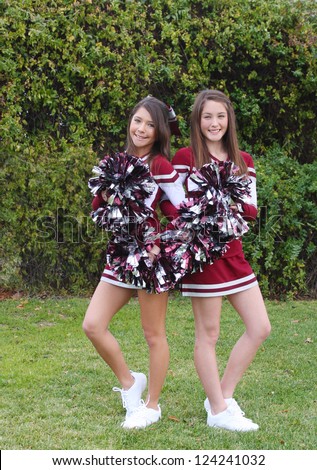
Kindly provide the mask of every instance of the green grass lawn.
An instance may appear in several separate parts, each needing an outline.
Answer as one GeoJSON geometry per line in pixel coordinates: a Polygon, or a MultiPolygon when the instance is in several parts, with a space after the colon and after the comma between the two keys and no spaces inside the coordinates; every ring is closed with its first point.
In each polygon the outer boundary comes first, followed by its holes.
{"type": "MultiPolygon", "coordinates": [[[[249,417],[260,425],[259,431],[252,433],[236,433],[207,427],[203,403],[205,396],[195,371],[193,361],[194,326],[190,301],[176,294],[170,298],[167,326],[171,355],[170,366],[161,398],[162,420],[145,430],[124,431],[120,426],[124,415],[119,394],[112,392],[112,387],[119,385],[111,370],[103,363],[82,331],[81,323],[90,299],[80,298],[3,300],[0,304],[1,364],[1,436],[0,445],[3,450],[35,449],[63,450],[110,449],[166,450],[171,449],[214,449],[313,450],[317,448],[317,420],[316,323],[317,301],[266,302],[272,325],[272,333],[261,348],[237,389],[236,398],[249,417]]],[[[137,300],[133,299],[115,318],[111,328],[120,343],[132,370],[147,372],[147,347],[141,330],[137,300]]],[[[243,329],[243,323],[225,300],[222,317],[222,330],[218,346],[219,368],[223,369],[231,348],[243,329]]]]}

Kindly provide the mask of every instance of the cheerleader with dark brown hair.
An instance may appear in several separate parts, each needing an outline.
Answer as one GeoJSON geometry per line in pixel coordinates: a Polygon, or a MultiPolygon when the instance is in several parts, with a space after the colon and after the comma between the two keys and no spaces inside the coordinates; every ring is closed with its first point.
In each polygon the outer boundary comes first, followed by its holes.
{"type": "MultiPolygon", "coordinates": [[[[159,399],[169,364],[169,349],[166,336],[165,325],[168,297],[168,290],[149,292],[148,285],[144,280],[148,278],[160,255],[159,220],[155,209],[164,192],[176,207],[185,198],[182,184],[178,175],[169,161],[170,151],[170,139],[169,110],[165,104],[153,97],[147,97],[138,103],[131,112],[128,124],[126,153],[119,156],[117,160],[106,158],[102,163],[100,172],[105,180],[111,178],[119,180],[122,175],[116,173],[115,166],[127,172],[127,180],[136,173],[135,193],[132,186],[130,200],[126,190],[124,202],[115,208],[120,212],[126,210],[126,205],[131,205],[136,211],[136,218],[149,214],[142,223],[133,224],[122,216],[120,229],[116,235],[111,238],[107,250],[107,264],[89,305],[83,324],[83,329],[101,357],[110,367],[123,388],[113,388],[121,393],[123,405],[126,410],[126,416],[122,426],[127,429],[136,428],[144,428],[159,420],[161,416],[159,399]],[[126,362],[118,342],[109,330],[109,325],[113,317],[130,299],[136,289],[140,306],[142,327],[149,349],[149,379],[146,399],[143,403],[142,396],[147,384],[146,374],[131,371],[126,362]],[[149,232],[153,241],[147,244],[143,252],[134,254],[130,251],[149,232]],[[130,229],[134,230],[137,225],[137,236],[131,236],[130,229]],[[139,181],[141,174],[147,178],[145,184],[139,181]],[[108,169],[114,167],[113,174],[109,176],[108,169]],[[138,263],[139,259],[143,259],[142,270],[138,263]],[[127,246],[123,247],[120,240],[124,243],[128,240],[127,246]],[[147,197],[139,196],[146,193],[147,197]],[[129,246],[129,240],[133,246],[129,246]],[[117,259],[119,264],[115,265],[117,259]]],[[[114,197],[110,190],[102,191],[100,184],[93,202],[95,219],[102,223],[108,220],[110,200],[114,197]]],[[[109,186],[113,192],[114,183],[109,186]]],[[[96,184],[94,179],[90,185],[96,184]]]]}

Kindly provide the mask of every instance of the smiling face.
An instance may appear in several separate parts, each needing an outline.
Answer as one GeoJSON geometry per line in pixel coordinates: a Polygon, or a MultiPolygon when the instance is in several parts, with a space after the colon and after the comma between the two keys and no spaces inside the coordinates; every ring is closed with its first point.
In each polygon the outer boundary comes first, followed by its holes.
{"type": "Polygon", "coordinates": [[[150,152],[156,139],[156,133],[154,123],[150,114],[144,107],[140,107],[133,116],[131,120],[129,131],[131,139],[136,149],[136,156],[142,157],[150,152]]]}
{"type": "Polygon", "coordinates": [[[211,100],[207,100],[202,110],[201,116],[200,125],[201,132],[206,141],[208,147],[219,144],[226,133],[228,128],[228,115],[227,110],[224,104],[220,102],[211,100]]]}

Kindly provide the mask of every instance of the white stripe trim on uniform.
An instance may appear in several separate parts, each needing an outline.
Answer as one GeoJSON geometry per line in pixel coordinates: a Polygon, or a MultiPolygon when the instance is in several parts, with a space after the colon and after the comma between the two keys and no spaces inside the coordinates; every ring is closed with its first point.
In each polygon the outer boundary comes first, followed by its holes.
{"type": "Polygon", "coordinates": [[[153,176],[155,180],[158,179],[169,179],[176,178],[174,177],[179,175],[177,174],[176,170],[174,170],[169,174],[161,174],[163,175],[158,174],[153,176]]]}
{"type": "Polygon", "coordinates": [[[176,165],[173,165],[175,169],[183,171],[187,171],[190,170],[190,166],[186,165],[180,165],[174,164],[176,165]]]}
{"type": "Polygon", "coordinates": [[[182,296],[191,297],[218,297],[232,294],[244,291],[257,285],[258,285],[258,281],[256,279],[254,282],[246,285],[237,287],[232,289],[225,290],[220,292],[194,292],[196,291],[188,292],[182,292],[182,296]]]}
{"type": "Polygon", "coordinates": [[[131,289],[141,289],[141,287],[136,287],[132,285],[124,283],[124,282],[104,276],[104,274],[114,277],[115,277],[112,271],[107,269],[106,268],[103,272],[103,273],[100,280],[117,286],[120,287],[131,289]]]}
{"type": "Polygon", "coordinates": [[[202,289],[217,289],[221,288],[232,287],[238,284],[240,284],[248,281],[255,277],[254,273],[251,274],[243,278],[218,284],[182,284],[183,289],[184,288],[202,289]]]}
{"type": "Polygon", "coordinates": [[[248,172],[254,174],[256,174],[256,171],[254,167],[248,167],[248,172]]]}

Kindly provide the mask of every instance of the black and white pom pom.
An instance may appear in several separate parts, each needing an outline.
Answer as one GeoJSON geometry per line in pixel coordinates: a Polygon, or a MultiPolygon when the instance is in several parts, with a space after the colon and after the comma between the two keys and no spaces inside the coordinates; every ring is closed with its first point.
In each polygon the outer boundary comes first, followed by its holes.
{"type": "Polygon", "coordinates": [[[119,280],[128,284],[145,289],[149,293],[162,293],[174,287],[175,283],[174,275],[171,271],[171,265],[166,259],[159,254],[152,263],[149,257],[149,252],[153,247],[154,243],[159,235],[155,234],[154,230],[149,224],[145,223],[139,228],[139,232],[131,236],[127,237],[117,236],[112,238],[107,247],[107,262],[111,267],[111,269],[119,280]]]}
{"type": "Polygon", "coordinates": [[[231,205],[242,202],[244,197],[249,194],[250,181],[243,176],[237,175],[237,167],[231,162],[224,162],[220,164],[211,161],[189,177],[198,187],[199,196],[181,204],[179,210],[179,217],[173,222],[174,228],[169,230],[162,234],[162,246],[165,254],[172,266],[173,271],[178,273],[179,278],[188,273],[193,273],[202,270],[205,264],[211,264],[218,259],[227,251],[229,242],[240,237],[248,231],[249,227],[239,212],[232,210],[231,205]]]}
{"type": "Polygon", "coordinates": [[[93,195],[102,193],[105,204],[92,213],[93,221],[99,226],[107,231],[116,232],[123,230],[131,224],[140,223],[152,214],[151,209],[145,205],[145,201],[153,192],[155,188],[155,183],[153,178],[150,173],[148,166],[143,163],[141,159],[124,153],[115,153],[114,155],[106,156],[98,165],[93,168],[93,172],[98,175],[89,179],[88,186],[93,195]]]}

